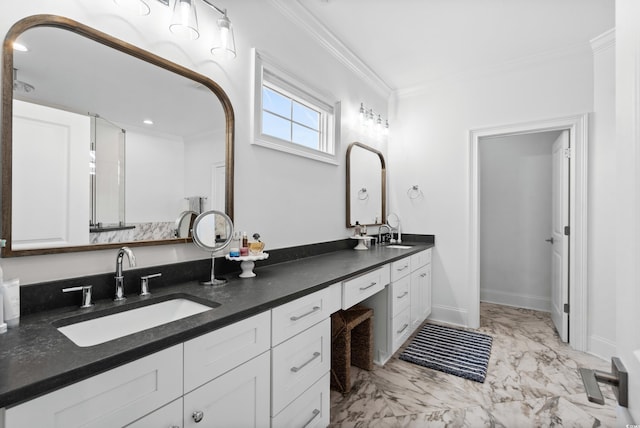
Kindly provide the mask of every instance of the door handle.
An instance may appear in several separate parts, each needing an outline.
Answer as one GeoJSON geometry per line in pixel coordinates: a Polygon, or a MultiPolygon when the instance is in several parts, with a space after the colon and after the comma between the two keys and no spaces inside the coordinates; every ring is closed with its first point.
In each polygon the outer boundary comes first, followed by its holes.
{"type": "Polygon", "coordinates": [[[554,238],[552,237],[548,239],[545,239],[545,242],[548,242],[552,244],[554,243],[554,238]]]}

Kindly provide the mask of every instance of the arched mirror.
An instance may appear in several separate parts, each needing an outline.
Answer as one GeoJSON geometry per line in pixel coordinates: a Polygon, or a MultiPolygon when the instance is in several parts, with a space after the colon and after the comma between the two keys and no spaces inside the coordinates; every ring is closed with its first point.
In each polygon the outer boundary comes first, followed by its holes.
{"type": "Polygon", "coordinates": [[[358,142],[354,142],[348,146],[346,157],[346,174],[347,178],[346,191],[346,204],[347,208],[346,227],[354,227],[357,221],[361,225],[377,225],[385,223],[386,213],[386,168],[383,154],[377,150],[358,142]]]}
{"type": "Polygon", "coordinates": [[[224,249],[230,242],[233,237],[233,224],[230,218],[225,214],[218,211],[212,210],[201,214],[196,218],[193,227],[193,239],[197,246],[211,253],[211,257],[212,263],[210,280],[201,283],[204,285],[218,286],[226,284],[227,280],[215,278],[214,265],[215,267],[215,253],[224,249]]]}
{"type": "MultiPolygon", "coordinates": [[[[2,257],[81,251],[128,246],[156,245],[190,241],[189,226],[176,227],[176,218],[186,211],[200,212],[215,209],[233,217],[233,161],[234,115],[229,98],[219,85],[207,77],[70,19],[51,15],[37,15],[20,20],[10,29],[3,43],[2,86],[2,237],[7,240],[7,247],[2,249],[2,257]],[[27,53],[14,48],[14,41],[28,47],[27,53]]],[[[181,220],[191,224],[193,216],[181,220]]]]}

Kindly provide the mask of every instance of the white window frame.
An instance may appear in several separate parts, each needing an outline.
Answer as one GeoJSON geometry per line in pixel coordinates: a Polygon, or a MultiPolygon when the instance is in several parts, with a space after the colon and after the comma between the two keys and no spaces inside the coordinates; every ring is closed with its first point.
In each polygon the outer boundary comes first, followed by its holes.
{"type": "Polygon", "coordinates": [[[335,98],[320,91],[281,68],[271,59],[253,48],[254,72],[254,85],[252,93],[253,111],[251,124],[253,139],[252,144],[336,165],[339,165],[338,154],[340,152],[339,139],[340,119],[340,102],[331,101],[335,98]],[[313,149],[302,145],[262,133],[262,84],[312,109],[320,112],[320,150],[313,149]]]}

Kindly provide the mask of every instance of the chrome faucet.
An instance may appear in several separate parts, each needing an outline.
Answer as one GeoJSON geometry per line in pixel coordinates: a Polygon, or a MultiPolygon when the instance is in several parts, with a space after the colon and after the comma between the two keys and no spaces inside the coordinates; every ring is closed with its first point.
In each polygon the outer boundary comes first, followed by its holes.
{"type": "Polygon", "coordinates": [[[129,263],[130,267],[136,267],[136,261],[135,256],[130,248],[125,246],[118,250],[116,262],[115,283],[116,288],[114,301],[121,301],[127,299],[124,295],[124,280],[122,262],[124,256],[126,253],[129,263]]]}
{"type": "Polygon", "coordinates": [[[390,235],[392,232],[392,231],[391,227],[387,224],[383,224],[379,226],[378,233],[378,240],[377,242],[379,245],[382,244],[382,236],[381,231],[383,227],[387,229],[390,235]]]}

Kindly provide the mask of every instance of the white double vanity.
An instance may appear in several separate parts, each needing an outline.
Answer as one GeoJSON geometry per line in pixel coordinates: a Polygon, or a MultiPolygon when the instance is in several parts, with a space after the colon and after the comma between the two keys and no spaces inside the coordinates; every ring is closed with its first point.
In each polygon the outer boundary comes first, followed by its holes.
{"type": "MultiPolygon", "coordinates": [[[[0,427],[11,428],[30,426],[47,427],[199,427],[203,426],[236,427],[326,427],[329,423],[329,393],[331,354],[331,314],[359,303],[374,308],[375,362],[383,365],[430,313],[431,277],[431,247],[421,244],[400,258],[400,250],[375,249],[370,252],[389,258],[389,262],[364,271],[360,270],[338,282],[322,287],[314,287],[307,295],[305,290],[297,291],[301,296],[227,325],[48,393],[2,410],[0,427]]],[[[308,260],[289,263],[288,269],[304,268],[308,260]]],[[[261,287],[278,287],[277,284],[254,284],[261,287]]],[[[231,282],[227,287],[244,287],[231,282]]],[[[75,358],[71,353],[58,358],[75,358]]],[[[278,264],[268,268],[277,271],[278,264]]],[[[260,275],[269,278],[269,271],[260,275]]],[[[322,263],[322,257],[313,263],[322,263]]],[[[330,257],[339,259],[339,254],[330,257]]]]}

